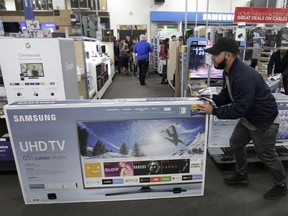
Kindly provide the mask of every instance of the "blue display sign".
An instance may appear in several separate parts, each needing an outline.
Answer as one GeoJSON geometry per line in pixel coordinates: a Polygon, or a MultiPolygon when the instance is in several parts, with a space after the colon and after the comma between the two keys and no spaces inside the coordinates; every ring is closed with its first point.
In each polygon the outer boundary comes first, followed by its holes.
{"type": "Polygon", "coordinates": [[[56,24],[53,22],[45,22],[41,23],[41,29],[48,29],[52,32],[50,33],[55,32],[56,32],[56,24]]]}
{"type": "MultiPolygon", "coordinates": [[[[195,13],[197,12],[188,12],[187,15],[187,21],[190,22],[195,22],[196,20],[196,14],[197,16],[197,21],[200,22],[206,22],[206,21],[210,22],[229,23],[233,23],[234,21],[234,13],[229,13],[211,12],[205,13],[207,12],[201,12],[195,13]]],[[[173,21],[178,22],[185,21],[185,12],[167,12],[151,11],[150,14],[150,21],[152,22],[165,21],[173,21]]]]}
{"type": "Polygon", "coordinates": [[[26,20],[34,20],[33,4],[32,4],[31,0],[22,0],[22,3],[24,12],[24,16],[26,20]]]}

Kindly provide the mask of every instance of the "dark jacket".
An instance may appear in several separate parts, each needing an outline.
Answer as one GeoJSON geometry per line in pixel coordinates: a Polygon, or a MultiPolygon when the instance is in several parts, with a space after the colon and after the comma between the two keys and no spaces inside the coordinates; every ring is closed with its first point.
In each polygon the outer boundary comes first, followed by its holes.
{"type": "Polygon", "coordinates": [[[278,50],[279,51],[275,51],[271,56],[268,63],[268,69],[267,67],[268,73],[268,75],[271,75],[272,73],[273,65],[274,67],[274,73],[280,73],[285,77],[287,77],[288,75],[288,52],[287,50],[282,60],[280,57],[280,51],[278,50]]]}
{"type": "MultiPolygon", "coordinates": [[[[277,105],[275,99],[270,90],[268,86],[260,74],[251,67],[246,64],[242,61],[236,58],[231,67],[229,73],[225,73],[228,77],[231,89],[231,93],[233,98],[234,103],[230,98],[226,83],[221,92],[217,95],[213,95],[213,99],[217,106],[213,110],[213,115],[216,115],[220,119],[236,119],[244,117],[251,123],[260,131],[266,131],[271,124],[272,124],[278,113],[277,105]]],[[[225,82],[225,76],[224,79],[225,82]]]]}

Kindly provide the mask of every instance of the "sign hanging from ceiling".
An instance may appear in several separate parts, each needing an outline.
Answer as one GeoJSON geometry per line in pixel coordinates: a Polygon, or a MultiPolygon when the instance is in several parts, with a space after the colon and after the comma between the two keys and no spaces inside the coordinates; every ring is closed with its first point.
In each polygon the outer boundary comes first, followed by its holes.
{"type": "Polygon", "coordinates": [[[240,7],[236,7],[235,9],[234,22],[256,23],[267,23],[280,24],[287,23],[288,21],[288,9],[276,8],[258,8],[240,7]]]}

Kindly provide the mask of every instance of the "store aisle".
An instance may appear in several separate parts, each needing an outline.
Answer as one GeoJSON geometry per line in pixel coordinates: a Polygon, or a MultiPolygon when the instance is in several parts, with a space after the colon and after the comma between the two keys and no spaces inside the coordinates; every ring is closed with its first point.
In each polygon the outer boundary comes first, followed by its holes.
{"type": "MultiPolygon", "coordinates": [[[[250,181],[249,185],[226,185],[223,181],[223,174],[229,174],[234,170],[232,166],[225,168],[216,166],[207,154],[206,166],[204,196],[188,197],[183,192],[183,197],[175,198],[120,201],[100,202],[86,202],[82,199],[80,203],[68,203],[33,205],[25,205],[23,199],[18,177],[15,172],[10,173],[0,172],[0,216],[32,216],[36,215],[47,216],[90,216],[94,215],[101,216],[176,216],[188,216],[192,215],[207,216],[239,216],[246,215],[261,216],[288,215],[287,203],[288,199],[288,195],[278,200],[264,200],[263,195],[271,186],[270,176],[268,170],[260,165],[249,166],[248,172],[250,181]]],[[[160,85],[161,77],[154,73],[147,77],[147,86],[140,86],[138,80],[130,76],[124,77],[116,74],[112,83],[102,99],[121,98],[160,97],[173,97],[175,92],[167,85],[160,85]]],[[[95,194],[99,191],[95,190],[95,194]]]]}
{"type": "Polygon", "coordinates": [[[124,77],[116,73],[112,82],[105,94],[103,95],[102,99],[126,98],[136,98],[159,97],[174,97],[174,92],[170,86],[161,84],[161,76],[153,72],[150,72],[149,76],[147,76],[146,81],[147,86],[140,86],[138,79],[136,77],[129,75],[124,77]]]}

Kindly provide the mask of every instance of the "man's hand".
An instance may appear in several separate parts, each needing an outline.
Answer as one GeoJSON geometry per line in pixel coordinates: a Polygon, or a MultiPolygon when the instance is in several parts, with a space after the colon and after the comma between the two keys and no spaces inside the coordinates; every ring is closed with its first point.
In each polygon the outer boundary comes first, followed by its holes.
{"type": "Polygon", "coordinates": [[[207,114],[211,115],[213,110],[213,106],[207,102],[203,102],[203,104],[198,104],[198,110],[201,112],[203,112],[207,114]]]}

